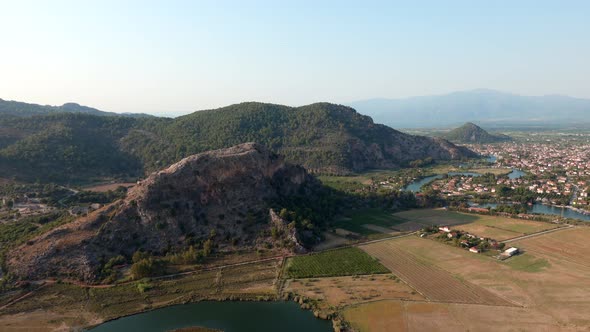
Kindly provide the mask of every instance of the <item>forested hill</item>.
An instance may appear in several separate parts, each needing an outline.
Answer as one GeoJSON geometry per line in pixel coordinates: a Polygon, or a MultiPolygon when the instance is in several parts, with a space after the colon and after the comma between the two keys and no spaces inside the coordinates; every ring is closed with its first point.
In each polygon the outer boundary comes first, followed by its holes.
{"type": "Polygon", "coordinates": [[[45,115],[59,113],[79,113],[103,116],[113,116],[136,117],[152,117],[148,114],[130,113],[121,113],[107,112],[74,103],[67,103],[61,106],[57,106],[41,105],[0,99],[0,116],[7,117],[29,117],[35,115],[45,115]]]}
{"type": "Polygon", "coordinates": [[[56,181],[83,181],[92,178],[110,176],[138,176],[176,162],[186,156],[201,152],[230,146],[245,142],[258,142],[286,156],[288,161],[304,165],[312,171],[338,173],[355,172],[375,168],[393,167],[428,158],[448,160],[476,156],[473,152],[442,139],[408,135],[383,125],[375,124],[369,117],[361,115],[351,108],[327,103],[320,103],[295,108],[265,103],[242,103],[214,110],[199,111],[176,119],[158,118],[131,118],[68,114],[5,119],[0,121],[0,170],[13,176],[56,181]]]}
{"type": "Polygon", "coordinates": [[[470,122],[468,122],[462,126],[454,129],[442,136],[446,139],[459,143],[475,143],[479,144],[484,143],[490,143],[506,141],[511,140],[509,136],[502,134],[491,134],[482,128],[470,122]]]}

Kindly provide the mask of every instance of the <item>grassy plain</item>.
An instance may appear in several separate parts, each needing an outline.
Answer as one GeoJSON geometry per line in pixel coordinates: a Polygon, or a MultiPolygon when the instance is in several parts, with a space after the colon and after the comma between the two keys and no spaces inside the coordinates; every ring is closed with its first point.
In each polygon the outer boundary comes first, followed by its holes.
{"type": "Polygon", "coordinates": [[[504,262],[505,264],[515,270],[527,272],[539,272],[546,268],[550,266],[547,260],[543,258],[537,258],[527,253],[525,253],[512,257],[504,262]]]}
{"type": "Polygon", "coordinates": [[[351,248],[336,249],[314,254],[292,257],[287,260],[285,268],[286,270],[285,276],[289,278],[304,278],[368,274],[385,273],[390,272],[381,263],[358,248],[351,247],[351,248]]]}

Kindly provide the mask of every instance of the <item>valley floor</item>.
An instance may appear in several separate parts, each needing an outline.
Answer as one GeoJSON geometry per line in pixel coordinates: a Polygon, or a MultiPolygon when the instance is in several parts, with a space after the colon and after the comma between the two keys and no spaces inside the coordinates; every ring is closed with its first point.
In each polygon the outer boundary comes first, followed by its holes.
{"type": "MultiPolygon", "coordinates": [[[[443,210],[414,210],[388,216],[372,211],[366,219],[356,215],[342,224],[355,227],[350,221],[357,220],[359,224],[372,224],[380,227],[366,230],[371,234],[382,228],[391,229],[407,223],[426,225],[447,223],[458,229],[471,227],[469,232],[494,232],[499,230],[516,239],[509,244],[521,248],[522,254],[501,261],[489,255],[471,253],[464,249],[437,241],[430,237],[424,238],[411,234],[389,238],[374,236],[374,241],[342,249],[331,249],[314,254],[285,259],[279,258],[244,264],[231,260],[225,266],[169,278],[146,280],[109,287],[84,287],[61,283],[48,284],[18,301],[10,301],[24,295],[13,293],[0,298],[0,331],[23,331],[68,330],[90,326],[118,317],[169,305],[208,299],[229,300],[233,299],[256,300],[280,299],[290,296],[319,316],[336,313],[336,319],[344,318],[356,331],[454,331],[459,330],[480,331],[497,330],[520,331],[577,331],[590,329],[590,240],[590,228],[585,226],[556,228],[555,224],[533,221],[462,214],[443,210]],[[537,234],[525,238],[521,234],[537,234]]],[[[334,232],[333,237],[345,239],[334,232]]]]}

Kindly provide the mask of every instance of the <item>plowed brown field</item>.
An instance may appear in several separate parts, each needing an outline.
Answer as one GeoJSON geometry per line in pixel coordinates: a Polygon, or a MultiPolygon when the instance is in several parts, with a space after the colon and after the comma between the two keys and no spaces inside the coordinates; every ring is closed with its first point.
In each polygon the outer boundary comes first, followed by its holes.
{"type": "Polygon", "coordinates": [[[493,294],[481,287],[455,277],[448,272],[419,259],[394,241],[384,241],[358,247],[378,259],[397,276],[430,300],[441,302],[480,304],[513,306],[513,304],[493,294]]]}

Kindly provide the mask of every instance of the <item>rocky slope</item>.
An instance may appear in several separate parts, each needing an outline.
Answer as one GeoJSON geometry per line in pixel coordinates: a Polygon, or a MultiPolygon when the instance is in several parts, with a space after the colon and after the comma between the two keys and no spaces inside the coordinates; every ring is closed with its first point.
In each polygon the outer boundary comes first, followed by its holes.
{"type": "Polygon", "coordinates": [[[491,134],[482,128],[470,122],[468,122],[462,126],[454,129],[448,133],[443,136],[445,138],[454,142],[461,143],[475,143],[479,144],[484,143],[490,143],[506,141],[511,140],[509,136],[501,134],[491,134]]]}
{"type": "Polygon", "coordinates": [[[247,143],[225,149],[202,153],[188,157],[165,169],[152,174],[128,192],[127,197],[72,223],[58,228],[34,239],[10,252],[7,258],[8,270],[21,279],[36,280],[50,277],[75,278],[90,282],[95,281],[102,262],[119,254],[130,257],[138,248],[159,255],[212,237],[219,250],[254,248],[273,241],[290,242],[290,249],[298,248],[297,236],[280,217],[270,211],[271,202],[299,195],[310,195],[320,184],[301,167],[288,164],[281,157],[254,143],[247,143]],[[271,238],[269,229],[274,226],[283,234],[281,239],[271,238]]]}

